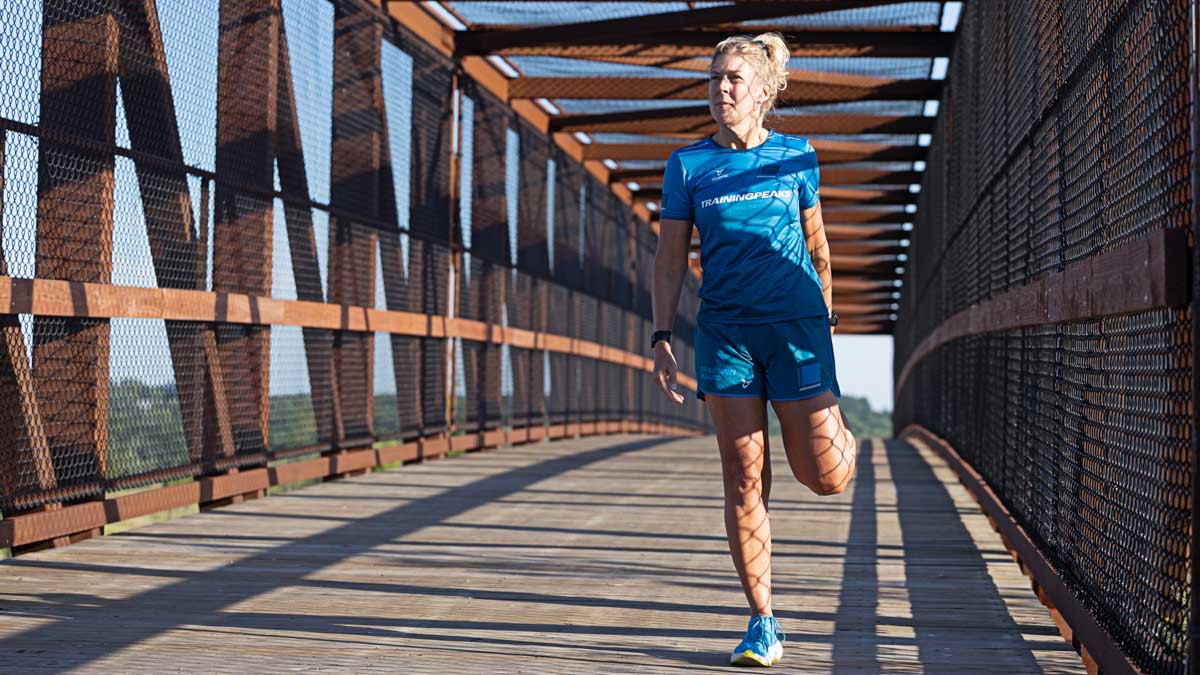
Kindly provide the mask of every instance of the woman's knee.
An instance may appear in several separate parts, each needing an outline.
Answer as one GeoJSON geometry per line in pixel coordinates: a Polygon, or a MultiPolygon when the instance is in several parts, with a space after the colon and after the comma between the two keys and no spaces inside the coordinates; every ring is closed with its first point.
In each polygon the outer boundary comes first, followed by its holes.
{"type": "Polygon", "coordinates": [[[855,458],[853,452],[844,454],[842,460],[835,467],[821,472],[809,480],[801,480],[812,492],[819,496],[830,496],[841,494],[848,486],[855,472],[855,458]]]}

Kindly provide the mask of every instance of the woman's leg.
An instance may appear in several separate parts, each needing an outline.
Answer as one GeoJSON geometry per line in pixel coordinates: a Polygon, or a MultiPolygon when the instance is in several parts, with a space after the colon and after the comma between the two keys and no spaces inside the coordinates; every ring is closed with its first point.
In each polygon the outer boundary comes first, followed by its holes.
{"type": "Polygon", "coordinates": [[[833,392],[827,391],[813,398],[796,401],[773,401],[772,404],[780,421],[786,453],[792,471],[798,480],[820,496],[840,493],[846,488],[854,473],[857,447],[855,438],[847,427],[833,392]]]}
{"type": "Polygon", "coordinates": [[[725,525],[732,558],[748,601],[752,614],[772,614],[771,596],[770,557],[771,538],[766,506],[766,489],[764,471],[766,444],[766,407],[763,399],[726,397],[708,394],[706,398],[714,425],[722,462],[725,525]]]}

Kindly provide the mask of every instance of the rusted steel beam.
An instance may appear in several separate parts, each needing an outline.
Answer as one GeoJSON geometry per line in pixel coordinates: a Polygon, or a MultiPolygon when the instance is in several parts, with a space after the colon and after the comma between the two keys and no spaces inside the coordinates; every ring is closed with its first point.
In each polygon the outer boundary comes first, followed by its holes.
{"type": "MultiPolygon", "coordinates": [[[[220,0],[220,39],[218,49],[217,143],[216,166],[218,176],[264,191],[273,190],[275,129],[278,89],[280,24],[282,20],[279,0],[220,0]]],[[[216,195],[212,284],[214,291],[270,296],[273,241],[273,200],[238,191],[218,181],[216,195]]],[[[249,454],[264,452],[268,442],[269,330],[259,326],[222,325],[217,327],[219,357],[225,373],[237,373],[236,387],[230,379],[226,395],[235,452],[249,454]]],[[[212,438],[207,447],[217,448],[217,441],[212,438]]]]}
{"type": "MultiPolygon", "coordinates": [[[[745,34],[755,29],[746,28],[735,30],[707,30],[703,31],[665,30],[637,37],[620,36],[609,38],[580,39],[572,43],[553,42],[549,32],[544,30],[543,43],[495,48],[491,53],[508,56],[540,55],[570,58],[636,56],[671,58],[710,57],[716,44],[728,37],[745,34]]],[[[849,57],[926,58],[951,55],[954,43],[953,35],[947,33],[880,30],[808,31],[787,31],[784,36],[792,57],[849,57]]]]}
{"type": "MultiPolygon", "coordinates": [[[[510,98],[595,99],[651,100],[706,100],[708,93],[708,78],[662,77],[593,77],[519,77],[508,82],[510,98]]],[[[941,82],[932,80],[903,80],[864,85],[855,83],[815,82],[812,78],[797,77],[789,79],[788,87],[779,96],[781,106],[876,100],[923,100],[940,96],[941,82]]],[[[699,111],[707,114],[707,104],[699,106],[699,111]]]]}
{"type": "Polygon", "coordinates": [[[886,255],[893,256],[905,253],[907,249],[901,246],[897,240],[847,240],[829,239],[830,249],[833,254],[844,255],[886,255]]]}
{"type": "MultiPolygon", "coordinates": [[[[829,168],[822,167],[820,173],[821,184],[825,186],[836,186],[859,185],[867,186],[880,185],[908,185],[921,182],[921,174],[918,172],[868,168],[849,168],[833,166],[829,168]]],[[[652,169],[618,169],[610,172],[610,183],[631,181],[650,186],[661,185],[663,177],[663,167],[652,169]]]]}
{"type": "Polygon", "coordinates": [[[905,231],[901,224],[860,225],[830,224],[826,223],[824,227],[827,238],[831,241],[854,241],[868,239],[894,238],[897,240],[909,238],[910,233],[905,231]]]}
{"type": "Polygon", "coordinates": [[[925,357],[948,342],[962,337],[1028,326],[1061,323],[1166,307],[1183,307],[1189,302],[1187,233],[1182,228],[1156,231],[1121,247],[1069,265],[1066,269],[996,295],[950,317],[930,332],[911,353],[896,383],[897,395],[901,392],[913,370],[925,357]]]}
{"type": "Polygon", "coordinates": [[[470,30],[455,36],[455,56],[482,55],[513,48],[548,45],[594,44],[614,41],[625,42],[632,37],[667,31],[686,32],[681,29],[788,16],[794,16],[894,3],[900,0],[795,0],[788,2],[779,2],[754,5],[740,4],[699,9],[692,9],[586,22],[567,23],[547,26],[509,26],[470,30]]]}
{"type": "MultiPolygon", "coordinates": [[[[834,141],[816,141],[814,145],[823,169],[830,163],[851,162],[909,162],[924,159],[925,149],[919,147],[869,143],[834,141]]],[[[677,144],[669,143],[591,144],[583,146],[583,159],[588,160],[666,160],[673,151],[688,144],[682,141],[677,144]]]]}
{"type": "MultiPolygon", "coordinates": [[[[653,115],[651,111],[559,115],[551,119],[550,124],[552,132],[617,133],[663,135],[687,139],[704,137],[715,133],[717,127],[706,105],[681,111],[677,109],[668,110],[669,115],[653,115]]],[[[932,132],[935,118],[920,116],[869,115],[855,114],[779,114],[768,120],[767,126],[782,133],[804,135],[831,134],[885,134],[912,135],[932,132]]]]}
{"type": "MultiPolygon", "coordinates": [[[[207,239],[197,236],[180,138],[162,36],[155,4],[148,0],[121,0],[125,18],[120,27],[119,78],[123,100],[138,103],[125,108],[132,150],[164,159],[181,167],[174,171],[144,162],[135,161],[150,250],[159,287],[200,290],[205,289],[207,239]]],[[[223,386],[222,366],[217,355],[215,328],[208,325],[197,327],[168,321],[166,328],[186,442],[193,462],[204,457],[206,401],[224,405],[224,392],[207,392],[213,385],[223,386]]],[[[228,455],[232,452],[232,438],[227,422],[210,435],[228,455]]],[[[227,412],[208,416],[211,421],[227,420],[227,412]]],[[[207,217],[207,202],[200,211],[207,217]]]]}
{"type": "MultiPolygon", "coordinates": [[[[383,25],[371,13],[352,3],[343,3],[335,8],[333,95],[333,138],[331,179],[331,206],[353,212],[357,211],[372,219],[380,217],[383,180],[382,151],[386,149],[382,83],[381,50],[383,25]]],[[[338,439],[369,435],[373,428],[374,402],[373,365],[374,335],[341,331],[336,334],[333,352],[341,416],[333,429],[338,439]]],[[[330,247],[329,300],[334,303],[367,306],[374,304],[377,235],[374,231],[357,225],[351,218],[335,217],[330,222],[330,247]]]]}
{"type": "Polygon", "coordinates": [[[852,188],[836,187],[820,187],[820,198],[823,205],[827,207],[838,205],[902,205],[917,202],[917,196],[906,189],[892,189],[852,188]]]}
{"type": "Polygon", "coordinates": [[[898,224],[906,222],[913,218],[913,214],[908,214],[901,208],[874,208],[862,209],[840,206],[833,207],[824,207],[822,213],[827,229],[831,224],[838,225],[867,224],[898,224]]]}
{"type": "MultiPolygon", "coordinates": [[[[288,200],[295,199],[300,203],[309,201],[308,183],[286,32],[281,22],[278,41],[278,84],[274,146],[281,190],[286,196],[283,210],[294,281],[298,300],[324,303],[325,298],[321,283],[321,274],[310,208],[289,206],[288,200]]],[[[334,440],[334,420],[340,408],[340,399],[333,381],[333,356],[332,345],[325,332],[306,327],[303,332],[307,370],[310,382],[311,400],[318,440],[325,443],[334,440]]]]}
{"type": "MultiPolygon", "coordinates": [[[[108,396],[109,392],[109,324],[107,320],[35,316],[33,355],[34,387],[58,486],[75,486],[100,482],[106,474],[108,396]]],[[[43,9],[40,127],[49,136],[79,137],[102,147],[114,145],[118,35],[115,0],[84,0],[74,4],[48,3],[43,9]]],[[[36,274],[44,278],[108,284],[112,270],[114,158],[111,153],[77,151],[44,138],[39,145],[37,200],[36,274]]]]}

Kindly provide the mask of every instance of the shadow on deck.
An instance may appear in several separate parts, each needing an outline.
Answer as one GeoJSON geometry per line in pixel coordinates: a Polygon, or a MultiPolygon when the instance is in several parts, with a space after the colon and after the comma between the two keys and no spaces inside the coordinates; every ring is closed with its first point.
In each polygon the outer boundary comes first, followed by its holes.
{"type": "MultiPolygon", "coordinates": [[[[0,663],[13,672],[285,672],[331,670],[342,672],[677,672],[725,669],[727,654],[743,631],[747,612],[730,563],[722,528],[719,472],[713,440],[609,436],[509,448],[338,481],[0,563],[0,663]]],[[[817,498],[785,476],[782,456],[772,496],[776,611],[789,637],[782,667],[794,672],[1084,672],[1078,657],[1063,640],[983,515],[938,457],[900,441],[863,442],[859,474],[851,489],[836,498],[817,498]]]]}

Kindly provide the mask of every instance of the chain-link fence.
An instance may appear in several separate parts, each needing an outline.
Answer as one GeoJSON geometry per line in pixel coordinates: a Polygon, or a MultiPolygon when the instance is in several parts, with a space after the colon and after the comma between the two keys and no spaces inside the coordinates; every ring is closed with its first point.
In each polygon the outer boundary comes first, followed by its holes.
{"type": "Polygon", "coordinates": [[[1118,0],[1069,2],[1009,0],[966,3],[928,158],[896,331],[897,429],[916,422],[944,438],[981,473],[1085,607],[1131,660],[1147,672],[1184,673],[1188,661],[1191,559],[1194,370],[1191,313],[1182,302],[1157,299],[1153,285],[1187,285],[1187,265],[1167,266],[1155,251],[1164,241],[1189,246],[1193,209],[1191,189],[1191,3],[1187,0],[1118,0]]]}
{"type": "Polygon", "coordinates": [[[620,420],[705,429],[704,411],[696,401],[671,409],[646,389],[650,229],[602,183],[429,44],[356,0],[229,0],[198,4],[176,0],[11,0],[0,11],[0,131],[3,186],[0,214],[0,274],[10,289],[0,325],[0,508],[6,516],[49,504],[97,498],[110,491],[265,464],[277,458],[423,436],[620,420]]]}

